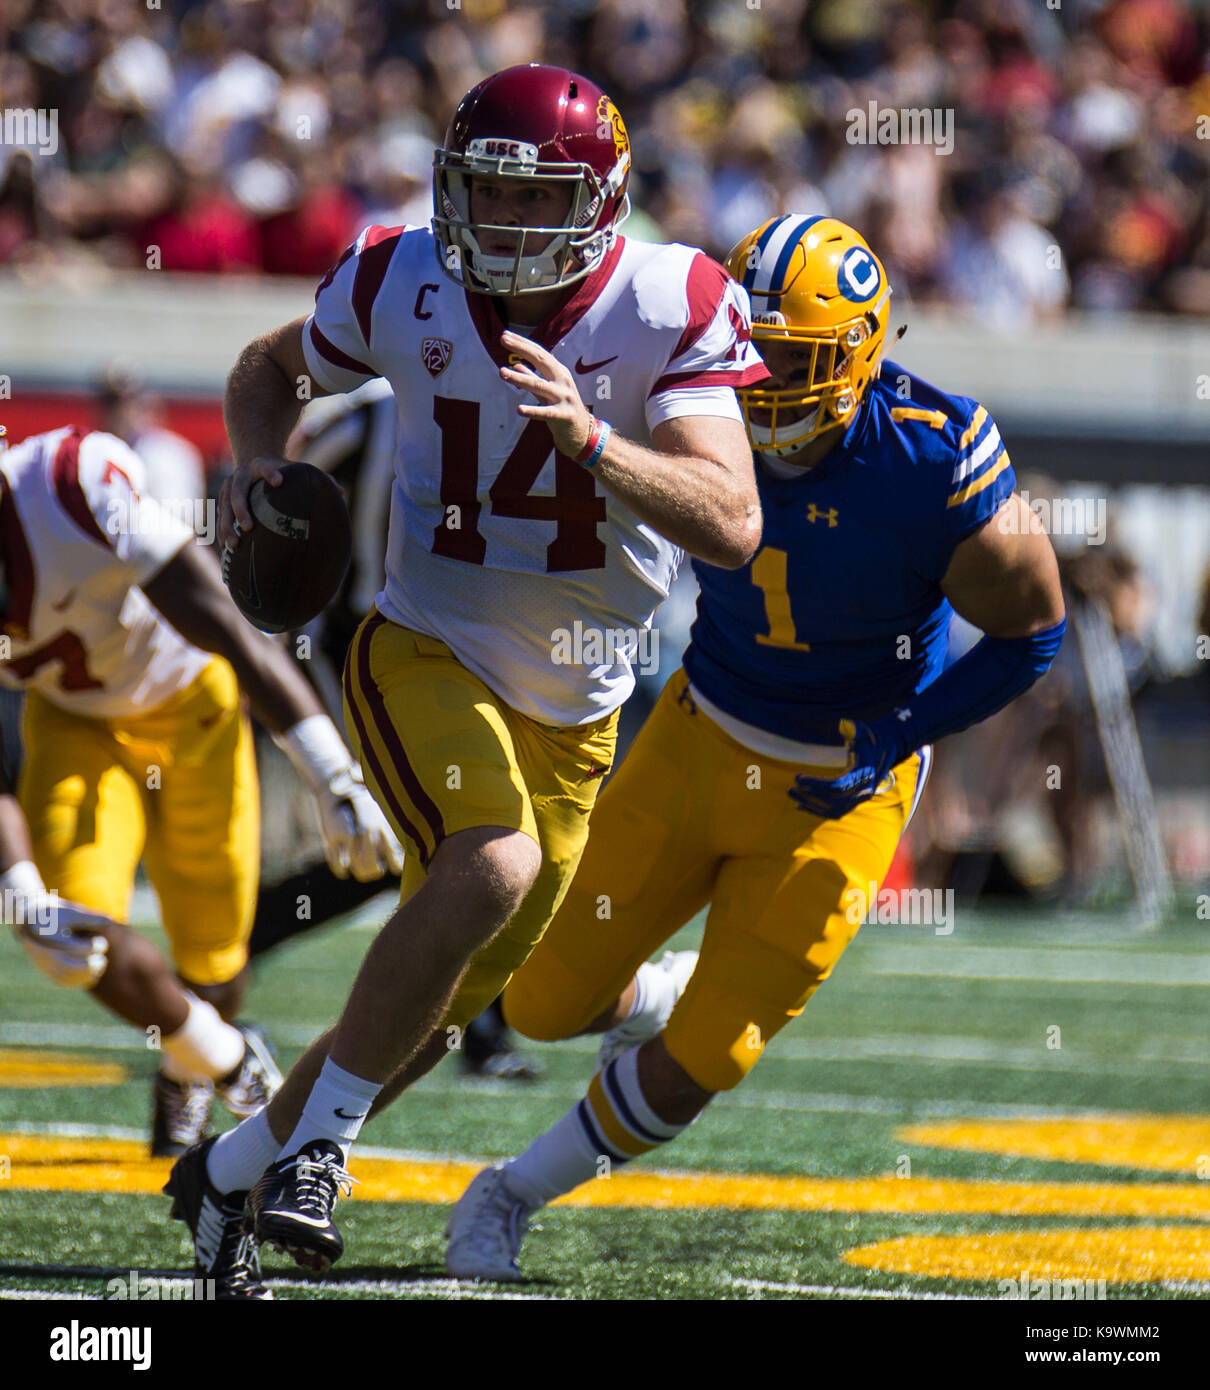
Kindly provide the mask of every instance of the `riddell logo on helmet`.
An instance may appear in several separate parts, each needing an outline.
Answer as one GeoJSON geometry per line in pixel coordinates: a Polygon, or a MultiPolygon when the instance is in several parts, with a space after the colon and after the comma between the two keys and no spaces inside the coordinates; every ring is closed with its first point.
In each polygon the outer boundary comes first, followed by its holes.
{"type": "Polygon", "coordinates": [[[787,321],[784,315],[777,310],[752,315],[752,326],[764,326],[787,327],[787,321]]]}

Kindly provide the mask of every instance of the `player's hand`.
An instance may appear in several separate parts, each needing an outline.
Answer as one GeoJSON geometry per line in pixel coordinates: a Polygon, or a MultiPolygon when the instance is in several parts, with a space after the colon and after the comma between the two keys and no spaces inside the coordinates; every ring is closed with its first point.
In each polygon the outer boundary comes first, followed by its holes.
{"type": "Polygon", "coordinates": [[[288,461],[279,457],[261,456],[246,465],[241,465],[224,481],[219,499],[218,539],[224,548],[236,549],[240,536],[250,530],[255,523],[248,506],[248,495],[255,482],[263,479],[271,486],[278,486],[282,481],[281,467],[288,461]]]}
{"type": "Polygon", "coordinates": [[[571,372],[550,353],[529,339],[506,331],[501,336],[502,345],[522,362],[499,369],[502,380],[531,393],[540,404],[518,404],[517,413],[525,417],[541,420],[549,426],[557,451],[573,459],[583,453],[592,430],[593,416],[584,404],[571,372]]]}
{"type": "Polygon", "coordinates": [[[26,896],[19,914],[23,921],[12,924],[18,940],[36,967],[56,984],[70,988],[91,988],[100,980],[107,966],[108,941],[103,932],[114,924],[108,919],[77,904],[59,899],[56,893],[26,896]]]}
{"type": "Polygon", "coordinates": [[[330,869],[339,878],[347,878],[350,872],[360,882],[374,881],[388,873],[399,875],[403,868],[403,850],[379,807],[364,785],[360,769],[355,764],[333,777],[316,794],[327,861],[330,869]]]}
{"type": "Polygon", "coordinates": [[[897,746],[890,736],[890,730],[845,719],[839,724],[849,755],[846,771],[833,781],[799,774],[788,794],[800,809],[824,819],[838,819],[874,795],[900,757],[897,746]]]}

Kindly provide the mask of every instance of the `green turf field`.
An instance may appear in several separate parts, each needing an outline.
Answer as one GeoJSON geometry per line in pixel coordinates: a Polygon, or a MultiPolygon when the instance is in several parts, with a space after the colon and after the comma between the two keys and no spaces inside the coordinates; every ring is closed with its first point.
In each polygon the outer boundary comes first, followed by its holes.
{"type": "MultiPolygon", "coordinates": [[[[414,1200],[345,1202],[338,1210],[347,1242],[346,1260],[321,1284],[273,1254],[264,1263],[278,1298],[515,1297],[600,1298],[1003,1297],[1002,1279],[1105,1278],[1107,1297],[1205,1297],[1210,1291],[1210,1113],[1207,929],[1190,906],[1161,931],[1143,935],[1117,914],[960,912],[952,936],[925,927],[867,926],[803,1017],[777,1039],[745,1085],[719,1101],[675,1146],[630,1168],[714,1175],[715,1182],[624,1187],[625,1172],[591,1185],[612,1205],[548,1208],[521,1254],[525,1281],[516,1287],[460,1285],[442,1275],[444,1207],[414,1200]]],[[[102,1294],[115,1274],[185,1275],[189,1264],[184,1228],[168,1220],[165,1198],[122,1189],[127,1169],[91,1160],[89,1145],[144,1137],[154,1051],[85,997],[49,985],[5,932],[0,933],[0,1291],[102,1294]],[[44,1083],[53,1065],[70,1084],[81,1065],[104,1066],[89,1085],[44,1083]]],[[[449,1156],[475,1161],[511,1154],[567,1109],[590,1077],[594,1049],[588,1039],[530,1049],[547,1067],[546,1079],[533,1086],[468,1081],[451,1060],[363,1134],[365,1157],[404,1177],[449,1156]]],[[[261,961],[247,1012],[266,1026],[286,1063],[335,1015],[370,937],[371,914],[282,947],[261,961]]]]}

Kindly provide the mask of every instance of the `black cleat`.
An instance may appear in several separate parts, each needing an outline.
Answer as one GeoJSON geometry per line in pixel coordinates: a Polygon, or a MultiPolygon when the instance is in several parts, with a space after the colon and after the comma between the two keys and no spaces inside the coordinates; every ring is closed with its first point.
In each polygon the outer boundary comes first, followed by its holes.
{"type": "Polygon", "coordinates": [[[195,1247],[194,1280],[214,1281],[213,1297],[220,1301],[248,1300],[271,1301],[274,1295],[261,1281],[259,1250],[255,1239],[244,1231],[244,1208],[247,1192],[221,1194],[208,1179],[206,1160],[217,1135],[189,1149],[173,1167],[162,1193],[172,1198],[171,1217],[188,1225],[195,1247]]]}
{"type": "Polygon", "coordinates": [[[158,1070],[153,1083],[153,1100],[151,1154],[153,1158],[178,1157],[203,1140],[208,1131],[211,1105],[214,1093],[214,1086],[209,1081],[175,1081],[158,1070]]]}
{"type": "Polygon", "coordinates": [[[341,1148],[327,1139],[317,1139],[270,1167],[248,1194],[244,1221],[260,1243],[289,1253],[299,1265],[321,1275],[342,1256],[344,1242],[330,1217],[338,1195],[349,1195],[354,1180],[345,1169],[341,1148]]]}
{"type": "Polygon", "coordinates": [[[245,1051],[240,1063],[230,1074],[214,1083],[214,1089],[232,1114],[241,1119],[253,1115],[267,1104],[281,1087],[283,1080],[263,1031],[256,1024],[236,1024],[245,1041],[245,1051]]]}

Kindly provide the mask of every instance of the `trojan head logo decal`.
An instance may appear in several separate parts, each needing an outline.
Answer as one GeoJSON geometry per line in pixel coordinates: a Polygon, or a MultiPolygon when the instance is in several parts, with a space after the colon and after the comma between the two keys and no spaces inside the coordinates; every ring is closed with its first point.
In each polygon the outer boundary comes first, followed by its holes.
{"type": "Polygon", "coordinates": [[[620,113],[608,95],[602,94],[597,107],[597,138],[613,140],[617,160],[628,154],[630,147],[628,135],[620,113]]]}

